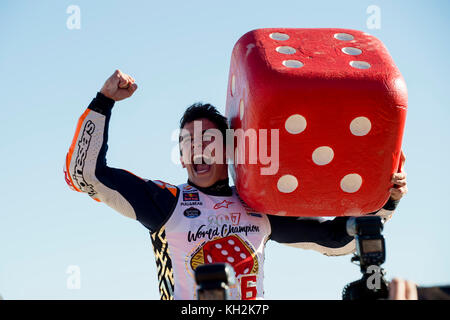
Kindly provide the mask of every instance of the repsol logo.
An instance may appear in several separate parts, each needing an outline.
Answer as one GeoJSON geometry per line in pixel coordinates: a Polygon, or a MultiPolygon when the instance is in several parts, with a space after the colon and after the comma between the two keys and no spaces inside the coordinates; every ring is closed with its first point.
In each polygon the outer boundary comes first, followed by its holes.
{"type": "Polygon", "coordinates": [[[85,162],[90,144],[92,136],[95,130],[95,124],[90,120],[88,120],[85,125],[82,132],[80,140],[78,142],[78,150],[75,162],[74,170],[73,179],[77,184],[80,190],[87,193],[91,196],[95,195],[96,193],[92,185],[88,184],[83,177],[83,173],[85,162]]]}

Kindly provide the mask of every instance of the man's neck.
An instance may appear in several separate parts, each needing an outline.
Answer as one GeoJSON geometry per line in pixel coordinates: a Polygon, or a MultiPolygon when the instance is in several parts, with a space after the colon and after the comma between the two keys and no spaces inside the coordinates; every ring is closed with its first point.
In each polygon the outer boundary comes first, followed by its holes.
{"type": "Polygon", "coordinates": [[[188,179],[188,184],[209,195],[216,196],[231,196],[232,194],[232,190],[230,186],[229,185],[229,179],[227,178],[223,179],[216,182],[212,185],[208,187],[200,187],[196,185],[189,180],[188,179]]]}

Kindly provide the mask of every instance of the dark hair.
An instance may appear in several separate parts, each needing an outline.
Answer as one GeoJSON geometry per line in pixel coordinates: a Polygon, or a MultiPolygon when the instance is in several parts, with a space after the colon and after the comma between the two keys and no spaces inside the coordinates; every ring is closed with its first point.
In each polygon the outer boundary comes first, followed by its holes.
{"type": "Polygon", "coordinates": [[[199,102],[194,104],[187,108],[180,120],[180,129],[182,129],[187,123],[203,118],[207,119],[214,123],[222,134],[225,139],[226,135],[226,130],[228,129],[228,125],[227,118],[220,113],[215,107],[210,104],[204,104],[199,102]]]}

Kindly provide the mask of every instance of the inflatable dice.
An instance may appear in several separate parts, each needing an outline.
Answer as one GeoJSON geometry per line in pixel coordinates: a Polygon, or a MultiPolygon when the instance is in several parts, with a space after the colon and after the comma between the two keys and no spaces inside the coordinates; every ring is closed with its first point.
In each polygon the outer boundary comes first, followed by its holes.
{"type": "Polygon", "coordinates": [[[407,94],[405,82],[384,45],[376,38],[360,31],[343,29],[260,29],[246,33],[236,44],[232,53],[226,108],[226,115],[235,135],[232,175],[241,198],[255,210],[269,214],[292,216],[327,216],[360,215],[378,210],[388,201],[391,175],[399,169],[401,145],[407,110],[407,94]]]}

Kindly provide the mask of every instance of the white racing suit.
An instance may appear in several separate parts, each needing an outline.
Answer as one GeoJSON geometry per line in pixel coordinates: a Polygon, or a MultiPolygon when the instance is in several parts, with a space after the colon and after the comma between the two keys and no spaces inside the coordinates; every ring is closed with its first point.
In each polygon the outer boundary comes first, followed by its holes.
{"type": "MultiPolygon", "coordinates": [[[[106,163],[107,139],[109,122],[114,101],[99,93],[80,118],[65,163],[65,180],[73,190],[86,193],[95,200],[106,204],[127,217],[137,220],[150,231],[158,272],[160,299],[196,299],[196,286],[194,272],[198,265],[219,262],[225,262],[233,266],[237,281],[230,289],[231,299],[254,299],[263,298],[264,254],[265,244],[269,239],[304,249],[312,249],[326,255],[343,255],[353,252],[355,248],[355,240],[346,233],[346,217],[340,217],[330,220],[313,218],[278,217],[255,212],[241,201],[234,187],[228,186],[228,179],[218,182],[209,188],[200,188],[189,182],[180,186],[176,186],[157,180],[142,179],[125,170],[108,167],[106,163]]],[[[388,219],[392,214],[397,202],[390,201],[376,214],[388,219]]]]}

